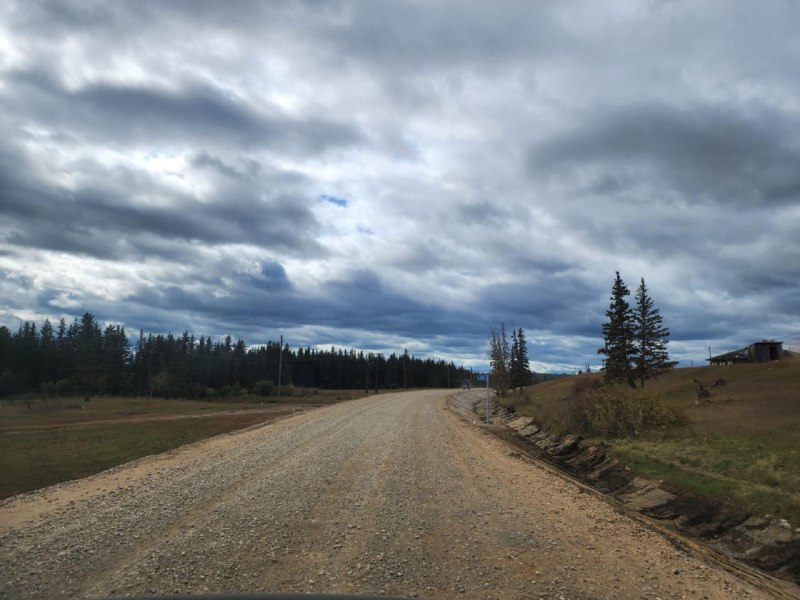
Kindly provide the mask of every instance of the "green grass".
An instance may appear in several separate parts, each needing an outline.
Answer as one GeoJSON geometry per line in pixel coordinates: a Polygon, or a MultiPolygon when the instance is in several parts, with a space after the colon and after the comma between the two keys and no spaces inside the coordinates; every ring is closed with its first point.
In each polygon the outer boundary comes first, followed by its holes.
{"type": "Polygon", "coordinates": [[[240,414],[179,420],[105,424],[88,424],[77,427],[8,432],[0,433],[0,497],[6,497],[59,482],[87,476],[140,457],[163,452],[185,444],[268,420],[275,415],[240,414]]]}
{"type": "MultiPolygon", "coordinates": [[[[773,363],[677,369],[647,384],[645,389],[657,392],[665,404],[685,412],[690,425],[661,431],[646,432],[635,438],[603,439],[612,446],[611,452],[635,472],[647,477],[662,480],[672,487],[702,494],[755,514],[769,514],[786,518],[796,526],[800,524],[800,381],[800,360],[794,358],[773,363]],[[696,385],[694,379],[701,381],[712,393],[709,405],[695,405],[696,385]],[[710,387],[718,379],[724,380],[723,384],[710,387]]],[[[572,399],[591,390],[600,380],[600,374],[583,374],[532,386],[521,396],[514,396],[501,400],[504,404],[513,405],[519,414],[531,416],[561,433],[570,429],[569,407],[572,399]]]]}
{"type": "Polygon", "coordinates": [[[794,524],[800,522],[800,495],[797,483],[798,471],[796,466],[800,450],[773,453],[770,447],[753,440],[720,437],[709,443],[690,444],[684,441],[680,444],[639,440],[616,440],[610,451],[635,472],[647,477],[663,481],[670,487],[698,493],[721,501],[728,505],[757,514],[769,514],[787,519],[794,524]],[[758,447],[761,458],[751,458],[748,450],[758,447]],[[719,452],[724,448],[731,453],[720,460],[719,452]]]}
{"type": "Polygon", "coordinates": [[[301,388],[291,388],[292,396],[279,398],[272,396],[267,398],[254,395],[244,395],[222,400],[167,399],[159,398],[112,396],[102,396],[86,401],[81,397],[65,397],[58,399],[37,398],[31,401],[31,410],[22,397],[0,401],[0,430],[35,425],[62,424],[139,416],[174,415],[221,411],[290,406],[315,406],[363,396],[363,390],[317,390],[301,388]]]}
{"type": "Polygon", "coordinates": [[[144,456],[163,452],[185,444],[273,419],[299,408],[315,407],[364,396],[363,390],[318,390],[284,386],[292,397],[246,395],[215,401],[178,399],[117,397],[95,397],[88,401],[78,397],[45,400],[41,398],[31,401],[31,410],[22,397],[0,403],[0,499],[63,481],[80,478],[144,456]],[[190,416],[191,418],[164,418],[190,416]]]}

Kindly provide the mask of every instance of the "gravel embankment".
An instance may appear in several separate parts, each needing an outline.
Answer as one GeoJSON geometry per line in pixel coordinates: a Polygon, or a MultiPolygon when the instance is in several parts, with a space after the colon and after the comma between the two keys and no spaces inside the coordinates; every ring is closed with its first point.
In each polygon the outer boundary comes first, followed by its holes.
{"type": "Polygon", "coordinates": [[[447,409],[442,391],[387,395],[348,402],[302,414],[241,433],[223,436],[89,478],[6,501],[0,507],[0,598],[87,597],[152,593],[275,591],[380,594],[442,598],[760,598],[765,596],[744,582],[685,554],[655,533],[614,512],[610,506],[552,474],[516,459],[508,446],[464,422],[447,409]]]}

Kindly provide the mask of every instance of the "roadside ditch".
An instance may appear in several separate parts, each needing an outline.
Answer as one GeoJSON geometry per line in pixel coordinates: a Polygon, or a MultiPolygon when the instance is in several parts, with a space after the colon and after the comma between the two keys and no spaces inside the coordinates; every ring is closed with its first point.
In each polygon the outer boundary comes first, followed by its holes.
{"type": "MultiPolygon", "coordinates": [[[[665,529],[702,542],[723,557],[728,557],[776,577],[800,584],[800,532],[784,520],[739,512],[703,496],[671,488],[662,482],[641,477],[609,454],[609,445],[602,443],[589,443],[576,435],[555,433],[532,418],[518,416],[492,400],[489,431],[531,457],[540,460],[597,491],[625,512],[641,515],[665,529]]],[[[452,397],[451,408],[473,422],[484,422],[486,415],[486,393],[482,390],[462,392],[452,397]]]]}

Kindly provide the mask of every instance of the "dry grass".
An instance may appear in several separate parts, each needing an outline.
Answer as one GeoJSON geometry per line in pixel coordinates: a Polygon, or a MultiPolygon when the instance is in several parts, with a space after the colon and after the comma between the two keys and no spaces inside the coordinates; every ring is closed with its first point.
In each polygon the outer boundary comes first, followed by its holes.
{"type": "MultiPolygon", "coordinates": [[[[786,517],[796,525],[800,524],[800,359],[794,358],[766,364],[746,364],[678,369],[646,384],[646,389],[661,395],[665,404],[684,411],[690,422],[687,426],[643,434],[633,439],[612,441],[613,451],[642,474],[664,480],[678,488],[686,488],[713,496],[751,511],[786,517]],[[711,391],[710,404],[697,406],[695,378],[711,391]],[[725,383],[711,387],[720,378],[725,383]]],[[[527,389],[524,395],[510,398],[519,413],[533,416],[558,430],[565,431],[570,428],[569,409],[570,403],[589,394],[601,381],[601,374],[583,374],[540,384],[527,389]]]]}

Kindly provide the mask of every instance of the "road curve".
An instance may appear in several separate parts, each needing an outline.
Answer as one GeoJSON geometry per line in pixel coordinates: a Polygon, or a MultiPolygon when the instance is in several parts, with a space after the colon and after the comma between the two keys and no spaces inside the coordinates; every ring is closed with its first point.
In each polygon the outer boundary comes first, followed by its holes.
{"type": "Polygon", "coordinates": [[[746,583],[679,550],[656,533],[613,510],[608,504],[553,474],[516,458],[511,448],[449,411],[443,390],[382,395],[341,403],[143,459],[98,475],[7,500],[0,505],[0,598],[99,597],[130,594],[274,591],[377,594],[431,598],[760,598],[766,596],[746,583]]]}

